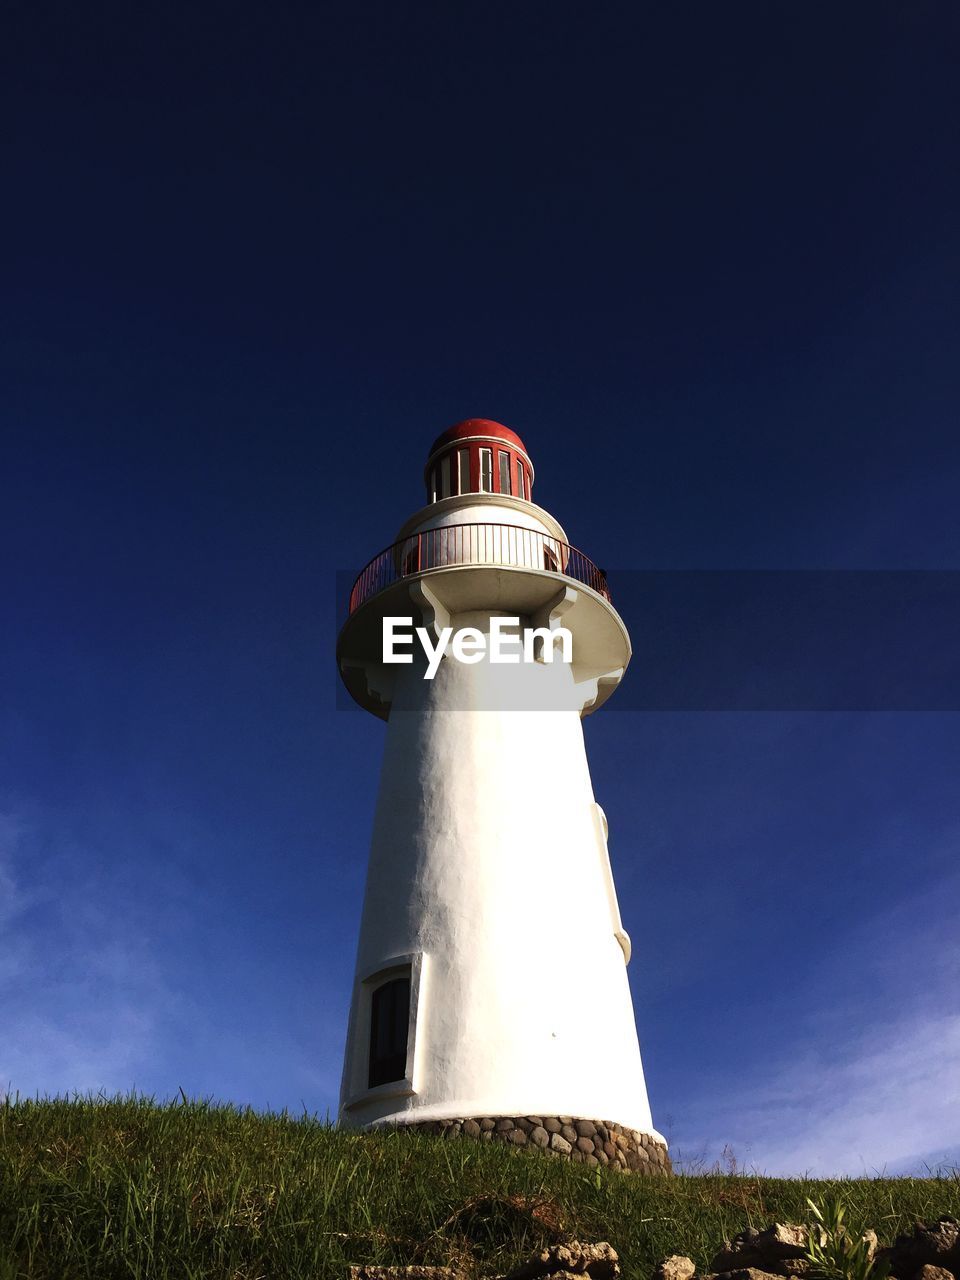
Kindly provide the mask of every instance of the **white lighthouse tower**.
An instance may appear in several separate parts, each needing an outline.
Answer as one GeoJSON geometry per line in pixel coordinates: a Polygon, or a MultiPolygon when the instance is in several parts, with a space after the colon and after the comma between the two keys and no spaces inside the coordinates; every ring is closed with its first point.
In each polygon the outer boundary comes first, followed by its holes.
{"type": "Polygon", "coordinates": [[[631,656],[629,636],[611,601],[603,573],[572,547],[556,519],[532,501],[534,466],[518,434],[496,422],[470,418],[437,438],[426,462],[427,503],[357,578],[337,650],[341,676],[356,702],[388,723],[371,848],[342,1081],[340,1123],[351,1126],[399,1125],[542,1148],[577,1161],[648,1172],[670,1171],[665,1141],[652,1125],[626,971],[631,943],[622,925],[607,850],[607,823],[591,787],[581,722],[614,692],[631,656]],[[520,629],[541,628],[536,661],[496,662],[476,643],[467,661],[448,650],[429,679],[427,655],[414,637],[405,663],[384,662],[384,619],[410,619],[436,643],[446,628],[476,628],[484,639],[516,617],[520,629]],[[572,654],[551,654],[544,630],[569,632],[572,654]]]}

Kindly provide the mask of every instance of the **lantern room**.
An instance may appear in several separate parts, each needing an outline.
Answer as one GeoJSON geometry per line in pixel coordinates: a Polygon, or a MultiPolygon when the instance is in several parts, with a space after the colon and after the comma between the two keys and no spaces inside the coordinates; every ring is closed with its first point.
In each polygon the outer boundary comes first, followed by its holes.
{"type": "Polygon", "coordinates": [[[520,437],[509,428],[499,423],[484,419],[467,419],[448,429],[434,441],[424,471],[428,502],[432,503],[449,497],[469,493],[488,493],[509,495],[532,502],[533,466],[520,437]]]}

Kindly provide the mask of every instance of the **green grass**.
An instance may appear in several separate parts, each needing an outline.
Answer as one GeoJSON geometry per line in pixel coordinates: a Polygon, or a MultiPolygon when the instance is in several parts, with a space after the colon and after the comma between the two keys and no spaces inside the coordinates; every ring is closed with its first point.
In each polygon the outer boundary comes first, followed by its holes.
{"type": "Polygon", "coordinates": [[[664,1255],[687,1252],[703,1269],[723,1237],[772,1220],[808,1220],[806,1197],[842,1196],[851,1228],[876,1227],[884,1243],[919,1219],[960,1212],[960,1184],[956,1177],[827,1181],[785,1180],[715,1174],[660,1180],[625,1176],[490,1144],[395,1133],[350,1135],[313,1120],[193,1102],[160,1105],[141,1099],[73,1099],[0,1103],[0,1280],[137,1277],[218,1280],[343,1279],[348,1262],[439,1263],[457,1259],[478,1275],[495,1275],[561,1233],[591,1240],[607,1239],[619,1250],[626,1280],[643,1280],[664,1255]]]}

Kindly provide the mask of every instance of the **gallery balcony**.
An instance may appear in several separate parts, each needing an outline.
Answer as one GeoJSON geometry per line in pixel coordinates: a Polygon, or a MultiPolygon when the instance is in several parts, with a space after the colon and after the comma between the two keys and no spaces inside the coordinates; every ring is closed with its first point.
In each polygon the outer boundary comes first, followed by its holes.
{"type": "Polygon", "coordinates": [[[448,568],[481,566],[536,571],[564,578],[588,587],[609,602],[611,598],[604,573],[584,554],[568,544],[540,531],[516,525],[480,523],[435,527],[409,535],[378,553],[359,574],[352,588],[349,603],[350,615],[380,592],[404,579],[448,568]]]}

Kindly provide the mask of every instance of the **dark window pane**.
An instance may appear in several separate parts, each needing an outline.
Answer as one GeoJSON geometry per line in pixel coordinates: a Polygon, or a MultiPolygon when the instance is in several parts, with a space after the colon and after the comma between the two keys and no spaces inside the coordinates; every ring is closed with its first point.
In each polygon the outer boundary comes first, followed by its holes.
{"type": "Polygon", "coordinates": [[[406,976],[386,982],[373,992],[371,1007],[371,1037],[368,1087],[372,1087],[389,1082],[404,1079],[406,1071],[407,1042],[410,996],[410,978],[406,976]]]}
{"type": "Polygon", "coordinates": [[[503,494],[511,494],[510,469],[510,458],[508,453],[500,451],[498,455],[499,469],[499,492],[503,494]]]}

